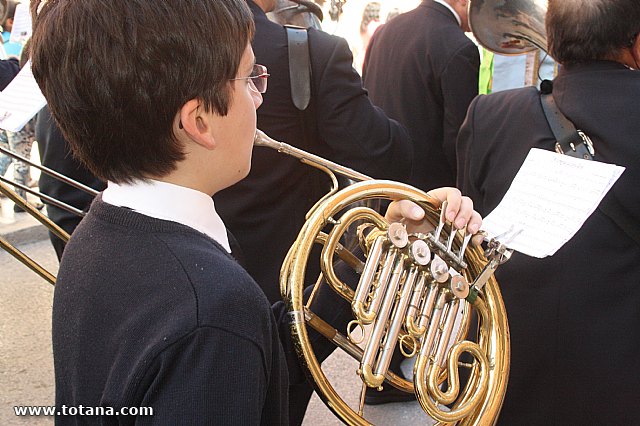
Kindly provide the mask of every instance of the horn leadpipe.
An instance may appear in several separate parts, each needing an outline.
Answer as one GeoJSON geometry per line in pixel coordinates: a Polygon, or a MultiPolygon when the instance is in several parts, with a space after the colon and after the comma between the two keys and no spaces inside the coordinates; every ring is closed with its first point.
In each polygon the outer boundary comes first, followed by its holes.
{"type": "Polygon", "coordinates": [[[285,143],[274,140],[261,131],[257,129],[254,140],[254,146],[258,146],[267,147],[297,158],[304,162],[319,165],[328,169],[333,172],[348,178],[354,181],[361,181],[372,180],[372,178],[366,175],[349,168],[325,159],[321,157],[297,148],[285,143]]]}

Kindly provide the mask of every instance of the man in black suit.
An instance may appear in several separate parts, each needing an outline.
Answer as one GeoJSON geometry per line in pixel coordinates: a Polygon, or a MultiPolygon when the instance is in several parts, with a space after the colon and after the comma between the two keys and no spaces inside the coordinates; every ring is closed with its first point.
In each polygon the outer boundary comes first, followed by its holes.
{"type": "Polygon", "coordinates": [[[387,114],[407,127],[413,142],[414,168],[409,183],[421,189],[426,190],[443,185],[455,186],[456,167],[455,140],[469,104],[478,93],[479,53],[477,47],[463,32],[469,31],[467,12],[467,0],[425,0],[414,10],[399,16],[380,28],[371,39],[364,65],[363,80],[374,104],[381,107],[387,114]]]}
{"type": "MultiPolygon", "coordinates": [[[[254,16],[256,31],[252,45],[257,62],[266,66],[270,75],[268,89],[264,96],[264,102],[258,111],[258,127],[271,137],[350,167],[375,178],[406,180],[411,170],[410,144],[406,131],[396,122],[387,118],[382,110],[372,105],[362,85],[360,77],[352,66],[353,59],[346,40],[309,28],[308,37],[311,73],[311,99],[309,107],[303,112],[299,111],[292,101],[289,57],[286,31],[283,26],[270,21],[265,14],[275,8],[275,0],[247,0],[254,16]]],[[[281,299],[278,285],[279,271],[287,252],[301,228],[307,211],[328,191],[329,181],[324,174],[292,158],[267,148],[254,148],[250,175],[234,186],[215,195],[216,208],[243,251],[247,270],[263,289],[272,303],[281,299]]]]}
{"type": "MultiPolygon", "coordinates": [[[[550,53],[562,66],[553,84],[553,97],[560,111],[579,129],[592,138],[595,151],[594,160],[627,167],[605,200],[574,237],[551,258],[537,259],[517,253],[496,272],[508,312],[512,349],[510,378],[499,422],[505,425],[523,424],[534,425],[638,424],[637,413],[632,409],[640,399],[640,383],[637,372],[640,368],[640,243],[634,235],[640,227],[640,194],[636,188],[640,178],[640,124],[640,37],[640,4],[635,0],[550,0],[546,22],[550,53]],[[612,205],[616,210],[622,214],[611,215],[612,205]],[[619,218],[626,217],[627,226],[619,218]]],[[[553,150],[556,142],[542,109],[538,90],[530,87],[478,97],[472,103],[458,140],[458,186],[472,198],[477,209],[484,215],[494,209],[503,197],[531,147],[553,150]]]]}
{"type": "MultiPolygon", "coordinates": [[[[292,99],[288,40],[285,27],[269,20],[265,14],[275,9],[275,0],[246,0],[254,16],[256,30],[252,45],[257,62],[266,66],[270,75],[268,88],[263,103],[257,112],[258,128],[274,138],[352,168],[375,178],[406,181],[410,175],[412,163],[409,135],[400,124],[388,118],[380,108],[373,106],[362,86],[361,77],[352,67],[353,57],[345,40],[314,29],[308,29],[311,89],[311,101],[305,111],[299,111],[292,99]]],[[[246,179],[214,195],[216,209],[240,246],[247,270],[273,303],[281,299],[278,283],[280,268],[289,249],[295,240],[305,220],[305,213],[329,190],[329,179],[325,174],[273,150],[257,147],[253,153],[251,171],[246,179]]],[[[310,383],[292,383],[290,388],[291,424],[301,424],[312,389],[310,383]]],[[[316,277],[319,272],[318,262],[308,262],[307,277],[316,277]]]]}

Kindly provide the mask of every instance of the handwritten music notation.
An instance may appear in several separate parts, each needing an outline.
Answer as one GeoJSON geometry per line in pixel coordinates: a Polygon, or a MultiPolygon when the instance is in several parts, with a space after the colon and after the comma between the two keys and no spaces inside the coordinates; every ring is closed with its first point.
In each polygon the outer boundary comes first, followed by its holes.
{"type": "Polygon", "coordinates": [[[0,128],[6,130],[14,132],[21,130],[28,121],[41,109],[45,106],[46,101],[31,71],[31,63],[29,61],[5,89],[0,94],[0,128]]]}
{"type": "Polygon", "coordinates": [[[534,148],[530,152],[500,204],[483,220],[483,228],[492,236],[500,236],[508,247],[525,254],[540,258],[552,255],[574,236],[597,207],[602,199],[624,171],[624,167],[605,163],[574,158],[549,151],[534,148]]]}

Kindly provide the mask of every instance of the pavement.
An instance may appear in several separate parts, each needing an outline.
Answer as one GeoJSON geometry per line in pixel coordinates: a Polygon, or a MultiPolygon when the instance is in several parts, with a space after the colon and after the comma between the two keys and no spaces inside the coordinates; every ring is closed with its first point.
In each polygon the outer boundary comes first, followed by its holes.
{"type": "MultiPolygon", "coordinates": [[[[51,344],[51,309],[53,297],[53,287],[25,266],[0,248],[0,424],[9,426],[18,425],[53,425],[53,417],[16,417],[12,407],[19,405],[49,405],[53,402],[54,389],[53,362],[51,344]]],[[[53,273],[57,272],[58,262],[44,226],[26,213],[14,215],[12,203],[5,199],[0,199],[0,236],[53,273]]]]}
{"type": "Polygon", "coordinates": [[[16,245],[26,244],[47,239],[48,235],[46,228],[42,225],[33,217],[26,213],[13,213],[13,202],[3,197],[0,201],[1,214],[0,215],[0,236],[8,240],[11,244],[16,245]]]}

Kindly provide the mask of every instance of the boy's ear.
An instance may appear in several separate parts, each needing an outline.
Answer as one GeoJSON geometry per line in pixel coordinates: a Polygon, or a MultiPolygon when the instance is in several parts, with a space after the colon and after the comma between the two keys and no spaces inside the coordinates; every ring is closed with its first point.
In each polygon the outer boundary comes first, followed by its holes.
{"type": "Polygon", "coordinates": [[[179,118],[178,131],[185,132],[188,137],[196,143],[207,149],[214,149],[216,145],[211,128],[212,124],[210,120],[211,115],[205,111],[201,101],[197,99],[192,99],[183,105],[179,112],[179,118]]]}

